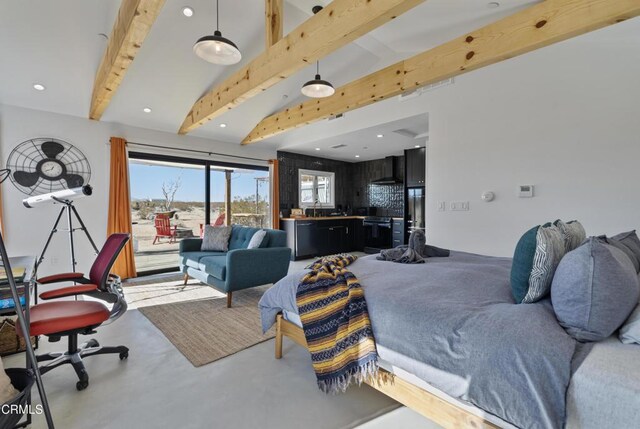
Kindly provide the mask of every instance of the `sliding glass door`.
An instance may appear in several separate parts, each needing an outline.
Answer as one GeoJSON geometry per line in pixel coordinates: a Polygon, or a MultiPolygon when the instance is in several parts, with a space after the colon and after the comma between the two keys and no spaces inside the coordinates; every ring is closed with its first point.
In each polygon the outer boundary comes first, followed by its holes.
{"type": "Polygon", "coordinates": [[[198,237],[200,228],[205,222],[205,165],[130,158],[130,181],[134,256],[138,273],[178,267],[177,255],[180,239],[191,237],[198,237]]]}
{"type": "Polygon", "coordinates": [[[203,160],[131,152],[130,157],[130,182],[134,255],[138,273],[145,273],[177,270],[179,263],[178,251],[180,241],[185,238],[200,237],[205,224],[219,225],[234,224],[266,228],[270,227],[269,175],[267,167],[256,167],[237,164],[217,163],[203,160]]]}
{"type": "Polygon", "coordinates": [[[268,170],[260,170],[245,168],[234,168],[211,165],[210,170],[210,217],[212,225],[225,225],[229,221],[225,213],[229,210],[231,224],[262,228],[270,228],[272,223],[270,218],[269,177],[268,170]],[[230,193],[227,199],[228,190],[230,193]]]}

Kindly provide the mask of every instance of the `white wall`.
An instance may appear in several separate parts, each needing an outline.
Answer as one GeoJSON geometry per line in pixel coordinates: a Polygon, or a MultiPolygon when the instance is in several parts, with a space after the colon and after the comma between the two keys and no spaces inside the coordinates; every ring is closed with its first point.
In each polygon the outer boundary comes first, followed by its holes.
{"type": "Polygon", "coordinates": [[[532,226],[559,218],[581,220],[589,235],[610,234],[640,227],[640,169],[637,164],[640,159],[640,40],[636,22],[619,24],[629,29],[606,30],[540,50],[457,78],[455,84],[420,96],[422,107],[430,113],[430,140],[428,145],[427,216],[428,239],[430,243],[450,248],[510,257],[521,234],[532,226]],[[535,184],[535,198],[519,199],[514,195],[518,184],[535,184]],[[470,201],[470,212],[450,212],[450,201],[470,201]],[[491,190],[498,196],[492,203],[481,202],[481,193],[491,190]],[[438,201],[447,201],[447,212],[438,212],[438,201]]]}
{"type": "MultiPolygon", "coordinates": [[[[275,158],[275,152],[254,147],[246,148],[239,145],[160,132],[110,123],[91,121],[87,119],[4,105],[0,105],[0,165],[4,166],[8,155],[17,144],[34,137],[53,137],[62,139],[76,146],[87,156],[92,168],[91,184],[94,188],[94,195],[77,201],[76,207],[99,248],[106,237],[109,176],[109,154],[110,148],[107,144],[111,136],[119,136],[131,141],[165,146],[186,148],[265,159],[275,158]]],[[[7,181],[2,186],[5,229],[8,248],[11,255],[39,254],[60,208],[56,205],[45,205],[31,209],[24,208],[21,201],[25,196],[7,181]]],[[[47,253],[47,259],[40,268],[39,275],[70,270],[67,233],[58,233],[47,253]]],[[[87,272],[94,258],[92,250],[85,237],[76,235],[78,270],[87,272]]],[[[232,158],[212,156],[208,159],[234,162],[232,158]]],[[[145,152],[143,148],[133,146],[133,150],[145,152]]],[[[173,155],[180,155],[174,151],[164,151],[173,155]]],[[[152,150],[157,153],[162,151],[152,150]]]]}

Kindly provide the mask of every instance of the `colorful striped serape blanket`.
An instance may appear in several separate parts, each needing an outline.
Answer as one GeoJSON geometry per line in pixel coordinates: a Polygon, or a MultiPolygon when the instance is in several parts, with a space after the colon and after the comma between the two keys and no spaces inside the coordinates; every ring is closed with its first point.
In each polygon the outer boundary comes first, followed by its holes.
{"type": "Polygon", "coordinates": [[[319,388],[326,393],[335,393],[344,392],[351,383],[355,382],[359,385],[364,381],[374,381],[378,374],[378,357],[363,290],[354,274],[345,268],[357,259],[354,255],[342,254],[320,258],[308,267],[313,270],[303,278],[297,289],[296,300],[314,370],[316,374],[319,388]]]}

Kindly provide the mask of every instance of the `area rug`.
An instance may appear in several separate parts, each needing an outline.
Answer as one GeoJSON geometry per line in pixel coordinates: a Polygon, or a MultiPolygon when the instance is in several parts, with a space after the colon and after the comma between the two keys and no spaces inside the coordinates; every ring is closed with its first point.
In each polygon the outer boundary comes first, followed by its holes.
{"type": "Polygon", "coordinates": [[[272,331],[262,335],[258,302],[267,287],[260,287],[234,292],[232,308],[226,308],[226,298],[222,297],[143,307],[138,308],[196,368],[223,358],[275,337],[272,331]]]}
{"type": "Polygon", "coordinates": [[[125,297],[130,309],[148,306],[154,306],[196,300],[211,299],[224,297],[224,294],[209,286],[201,283],[195,279],[189,279],[188,284],[184,285],[183,274],[164,274],[137,278],[123,282],[125,297]]]}

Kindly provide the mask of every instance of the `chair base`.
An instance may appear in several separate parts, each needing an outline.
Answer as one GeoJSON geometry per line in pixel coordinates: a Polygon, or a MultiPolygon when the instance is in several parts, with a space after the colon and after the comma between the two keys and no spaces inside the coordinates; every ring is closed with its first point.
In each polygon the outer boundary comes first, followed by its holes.
{"type": "Polygon", "coordinates": [[[83,343],[78,348],[77,343],[77,333],[69,334],[69,347],[67,352],[55,352],[36,356],[38,362],[49,362],[38,367],[42,375],[61,365],[70,364],[72,365],[77,375],[79,380],[76,384],[77,390],[84,390],[89,384],[89,377],[83,362],[83,358],[95,355],[106,354],[119,354],[120,361],[128,358],[129,349],[125,346],[107,347],[100,346],[97,340],[93,339],[83,343]]]}

